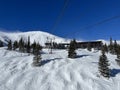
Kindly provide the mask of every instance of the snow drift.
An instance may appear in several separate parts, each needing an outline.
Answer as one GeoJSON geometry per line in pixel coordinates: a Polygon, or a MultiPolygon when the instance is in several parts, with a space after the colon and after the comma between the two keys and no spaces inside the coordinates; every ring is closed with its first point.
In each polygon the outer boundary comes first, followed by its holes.
{"type": "Polygon", "coordinates": [[[71,59],[67,58],[67,51],[65,50],[55,50],[54,49],[53,54],[49,54],[47,49],[44,49],[43,52],[44,52],[42,55],[42,64],[44,64],[40,67],[34,67],[31,65],[33,61],[33,55],[29,55],[25,53],[21,53],[14,51],[7,51],[6,48],[0,48],[0,90],[120,90],[120,67],[116,64],[115,60],[116,56],[108,53],[107,56],[109,60],[111,70],[114,72],[112,77],[109,79],[104,78],[99,76],[98,69],[98,65],[99,55],[101,54],[100,51],[96,51],[92,50],[92,52],[90,52],[85,49],[81,49],[77,50],[78,58],[74,59],[71,59]]]}

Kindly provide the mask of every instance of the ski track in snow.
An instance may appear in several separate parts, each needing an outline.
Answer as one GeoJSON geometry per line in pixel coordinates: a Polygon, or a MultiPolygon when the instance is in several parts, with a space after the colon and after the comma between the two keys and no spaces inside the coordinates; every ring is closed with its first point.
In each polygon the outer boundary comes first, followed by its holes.
{"type": "MultiPolygon", "coordinates": [[[[47,49],[45,49],[43,50],[44,54],[42,54],[42,60],[44,63],[45,64],[40,67],[33,67],[32,64],[33,55],[29,55],[25,53],[21,53],[14,51],[9,51],[5,49],[7,48],[0,48],[0,90],[120,90],[120,72],[118,72],[115,76],[108,79],[102,77],[98,77],[98,63],[100,52],[101,51],[94,51],[90,52],[85,49],[81,49],[77,50],[78,58],[73,59],[67,58],[67,51],[65,50],[53,50],[53,54],[49,54],[47,49]]],[[[107,55],[111,65],[110,66],[111,69],[116,69],[120,70],[120,67],[116,64],[115,60],[116,56],[108,53],[107,55]]]]}

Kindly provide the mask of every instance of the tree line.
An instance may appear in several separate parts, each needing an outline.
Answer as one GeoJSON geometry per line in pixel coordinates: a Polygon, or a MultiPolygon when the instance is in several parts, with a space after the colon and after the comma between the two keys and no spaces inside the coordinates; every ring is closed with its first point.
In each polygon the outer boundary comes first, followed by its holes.
{"type": "Polygon", "coordinates": [[[7,50],[16,50],[23,53],[33,54],[34,55],[33,60],[33,64],[34,66],[38,66],[40,64],[41,56],[42,47],[38,42],[37,44],[35,40],[31,45],[30,42],[30,38],[29,36],[27,42],[24,41],[22,37],[19,41],[15,41],[13,42],[10,40],[8,41],[7,50]]]}
{"type": "MultiPolygon", "coordinates": [[[[120,45],[116,43],[118,42],[115,40],[114,39],[114,43],[111,37],[110,40],[110,44],[109,45],[105,44],[102,45],[101,50],[101,55],[99,56],[98,69],[101,76],[108,78],[110,78],[110,77],[112,73],[110,68],[108,67],[110,66],[109,61],[106,55],[106,53],[110,53],[114,55],[117,55],[117,59],[115,60],[120,67],[120,45]]],[[[77,54],[75,50],[78,49],[76,47],[76,43],[75,39],[71,41],[70,44],[68,51],[68,58],[76,58],[77,56],[77,54]]],[[[91,51],[91,48],[89,44],[88,43],[88,47],[87,50],[90,51],[91,51]]]]}
{"type": "MultiPolygon", "coordinates": [[[[109,60],[107,58],[106,53],[110,53],[116,55],[117,55],[117,57],[116,61],[119,66],[120,64],[120,45],[116,43],[118,42],[115,40],[114,39],[114,43],[111,37],[110,39],[110,43],[109,45],[105,44],[103,44],[103,46],[101,48],[101,54],[99,58],[98,67],[98,71],[99,69],[100,75],[101,75],[107,78],[110,78],[111,73],[110,70],[109,65],[110,67],[109,60]]],[[[36,66],[40,66],[41,62],[40,64],[42,57],[41,59],[41,55],[40,51],[42,50],[42,46],[38,43],[37,43],[34,41],[31,45],[30,42],[30,38],[29,36],[27,42],[23,42],[25,41],[21,38],[19,41],[20,42],[15,41],[12,43],[11,39],[8,43],[8,48],[6,49],[10,50],[14,50],[19,49],[17,50],[21,52],[32,53],[34,55],[33,60],[33,65],[36,66]]],[[[68,49],[68,58],[73,58],[73,59],[77,57],[77,55],[76,51],[77,47],[76,45],[77,43],[75,39],[73,39],[70,43],[70,45],[68,49]]],[[[88,43],[88,47],[87,50],[91,51],[91,48],[89,44],[88,43]]]]}
{"type": "Polygon", "coordinates": [[[98,65],[98,69],[100,73],[100,75],[101,75],[107,78],[111,78],[110,77],[112,74],[111,69],[108,67],[110,66],[109,61],[107,58],[106,54],[104,53],[110,53],[117,56],[117,60],[116,58],[115,60],[120,67],[120,46],[115,39],[114,42],[111,37],[109,42],[110,44],[109,45],[105,44],[103,46],[101,49],[102,54],[100,55],[98,65]]]}

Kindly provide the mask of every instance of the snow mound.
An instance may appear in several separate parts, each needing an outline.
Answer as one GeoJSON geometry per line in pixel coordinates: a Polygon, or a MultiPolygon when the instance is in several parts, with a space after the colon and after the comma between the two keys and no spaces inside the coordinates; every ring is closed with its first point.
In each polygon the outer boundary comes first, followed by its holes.
{"type": "Polygon", "coordinates": [[[115,71],[114,76],[113,75],[110,79],[106,79],[98,76],[98,60],[100,53],[101,55],[100,51],[94,51],[90,52],[84,49],[81,49],[77,50],[78,58],[74,59],[67,58],[67,51],[65,50],[53,50],[53,54],[49,54],[47,49],[44,49],[43,52],[44,52],[42,55],[42,64],[44,64],[40,67],[34,67],[30,64],[32,64],[33,55],[29,55],[24,53],[21,53],[13,51],[7,51],[6,48],[0,48],[0,90],[120,90],[120,67],[116,64],[115,60],[116,56],[115,55],[107,54],[109,60],[111,65],[110,66],[111,70],[115,71]]]}
{"type": "Polygon", "coordinates": [[[12,40],[13,41],[17,40],[17,41],[22,37],[26,42],[28,38],[28,36],[30,36],[30,40],[32,40],[29,42],[33,43],[34,41],[35,39],[35,41],[40,43],[40,44],[44,46],[44,45],[47,41],[51,41],[49,40],[51,39],[56,42],[58,43],[63,42],[69,42],[69,40],[63,38],[50,34],[46,32],[38,31],[31,31],[27,32],[15,32],[17,33],[14,32],[12,33],[0,32],[0,40],[4,42],[5,43],[7,43],[8,40],[12,40]],[[50,39],[47,39],[48,38],[50,39]]]}

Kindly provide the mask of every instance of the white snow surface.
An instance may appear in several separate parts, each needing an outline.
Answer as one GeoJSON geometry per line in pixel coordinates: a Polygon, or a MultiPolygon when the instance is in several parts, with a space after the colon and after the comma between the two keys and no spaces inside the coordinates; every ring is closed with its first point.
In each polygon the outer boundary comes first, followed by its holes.
{"type": "Polygon", "coordinates": [[[4,47],[5,48],[0,48],[0,90],[120,90],[120,67],[115,63],[116,56],[108,53],[107,55],[110,65],[111,70],[115,71],[114,72],[114,75],[109,79],[99,76],[98,67],[98,62],[101,52],[99,51],[92,50],[92,52],[90,52],[85,49],[81,49],[77,50],[77,52],[78,58],[73,59],[67,58],[67,51],[65,50],[53,50],[53,54],[49,54],[47,49],[43,49],[42,57],[42,61],[43,65],[40,67],[36,67],[32,66],[33,59],[33,55],[29,55],[26,53],[20,53],[16,51],[9,51],[4,47]]]}
{"type": "Polygon", "coordinates": [[[30,42],[33,43],[35,39],[36,42],[39,42],[43,47],[47,41],[51,41],[51,39],[56,42],[59,43],[69,42],[71,40],[66,39],[53,35],[46,32],[40,31],[29,31],[27,32],[12,32],[14,33],[6,32],[0,32],[0,40],[7,44],[7,41],[10,40],[14,41],[17,40],[17,41],[21,39],[21,37],[25,40],[23,41],[27,41],[28,40],[28,36],[30,36],[30,42]],[[47,39],[48,38],[50,39],[47,39]]]}

